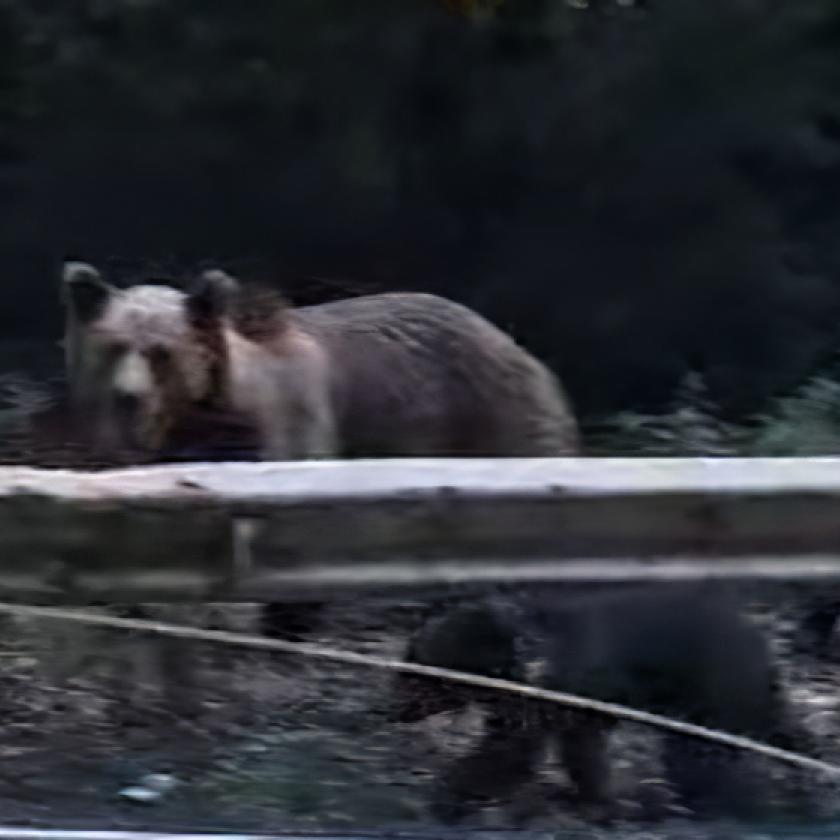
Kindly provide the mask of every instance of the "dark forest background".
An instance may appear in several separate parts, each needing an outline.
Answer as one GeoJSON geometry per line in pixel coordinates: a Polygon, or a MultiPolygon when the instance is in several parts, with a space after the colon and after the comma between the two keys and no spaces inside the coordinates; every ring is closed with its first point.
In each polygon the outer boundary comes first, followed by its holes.
{"type": "Polygon", "coordinates": [[[175,273],[200,261],[219,261],[246,278],[280,284],[297,303],[364,291],[407,289],[440,292],[479,309],[556,367],[583,416],[662,409],[691,370],[702,376],[707,395],[729,419],[753,414],[830,363],[840,337],[840,7],[834,0],[507,0],[491,9],[431,0],[246,0],[0,0],[0,330],[10,365],[20,341],[52,350],[60,329],[57,289],[58,264],[67,256],[108,263],[119,277],[147,267],[175,273]]]}

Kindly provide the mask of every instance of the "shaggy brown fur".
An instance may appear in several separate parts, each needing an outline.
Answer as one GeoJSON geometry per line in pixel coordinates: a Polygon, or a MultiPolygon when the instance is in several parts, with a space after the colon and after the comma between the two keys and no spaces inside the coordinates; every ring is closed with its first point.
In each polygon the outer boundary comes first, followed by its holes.
{"type": "Polygon", "coordinates": [[[243,284],[230,302],[230,317],[233,328],[245,338],[259,344],[269,344],[285,333],[289,325],[289,305],[286,299],[276,290],[252,284],[243,284]]]}

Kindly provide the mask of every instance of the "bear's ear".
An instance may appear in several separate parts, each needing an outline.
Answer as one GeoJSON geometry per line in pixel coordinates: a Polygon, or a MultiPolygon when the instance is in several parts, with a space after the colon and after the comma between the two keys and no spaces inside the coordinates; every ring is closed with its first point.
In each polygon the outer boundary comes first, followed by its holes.
{"type": "Polygon", "coordinates": [[[66,262],[63,267],[62,276],[63,301],[82,323],[87,323],[99,316],[108,300],[115,290],[103,280],[98,271],[89,264],[80,262],[66,262]]]}
{"type": "Polygon", "coordinates": [[[188,315],[193,323],[204,324],[223,317],[227,313],[231,301],[238,291],[239,285],[235,279],[221,270],[214,269],[202,272],[193,283],[188,293],[186,303],[188,315]]]}

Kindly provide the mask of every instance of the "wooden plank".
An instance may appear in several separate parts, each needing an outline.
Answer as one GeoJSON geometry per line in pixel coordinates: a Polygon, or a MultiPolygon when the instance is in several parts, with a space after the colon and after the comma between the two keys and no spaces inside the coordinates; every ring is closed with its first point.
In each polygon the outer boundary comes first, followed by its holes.
{"type": "MultiPolygon", "coordinates": [[[[142,832],[115,830],[34,829],[0,828],[0,840],[305,840],[299,835],[294,834],[284,835],[272,835],[224,833],[194,833],[142,832]]],[[[323,840],[345,840],[338,836],[328,838],[324,836],[323,840]]]]}
{"type": "Polygon", "coordinates": [[[480,829],[468,832],[444,829],[408,831],[402,830],[363,831],[347,833],[325,831],[266,833],[229,833],[221,831],[205,832],[134,831],[110,829],[94,830],[21,828],[0,826],[0,840],[445,840],[449,838],[461,840],[465,837],[484,838],[495,840],[555,840],[556,833],[514,830],[507,831],[498,829],[488,831],[480,829]]]}
{"type": "MultiPolygon", "coordinates": [[[[448,835],[441,832],[374,832],[346,834],[325,832],[313,833],[264,833],[187,832],[108,830],[43,829],[0,827],[0,840],[434,840],[448,835]]],[[[548,840],[548,834],[508,832],[512,840],[548,840]]],[[[481,832],[476,832],[476,836],[481,836],[481,832]]],[[[498,838],[499,832],[494,834],[498,838]]]]}
{"type": "MultiPolygon", "coordinates": [[[[619,826],[613,829],[600,825],[584,828],[548,830],[489,828],[474,828],[470,829],[438,827],[412,830],[401,829],[363,830],[346,832],[321,830],[262,833],[238,833],[219,831],[195,832],[157,831],[49,829],[0,827],[0,840],[142,840],[465,840],[558,840],[564,838],[583,840],[649,840],[653,836],[665,840],[718,840],[723,835],[718,822],[698,822],[687,828],[684,821],[674,820],[657,825],[655,835],[646,827],[619,826]]],[[[834,840],[840,827],[836,821],[797,823],[785,820],[777,825],[757,824],[738,824],[733,835],[742,840],[834,840]]]]}
{"type": "Polygon", "coordinates": [[[840,575],[840,459],[426,459],[165,466],[92,473],[18,468],[0,468],[0,595],[81,604],[93,598],[125,600],[145,599],[274,600],[312,594],[307,579],[331,587],[353,578],[350,585],[376,589],[390,567],[393,579],[413,585],[467,576],[470,567],[487,577],[487,569],[527,568],[532,579],[539,579],[539,564],[552,569],[551,579],[562,579],[565,564],[570,579],[585,579],[588,568],[640,574],[658,564],[676,564],[683,577],[696,565],[739,561],[744,569],[781,568],[786,557],[796,556],[797,575],[840,575]]]}

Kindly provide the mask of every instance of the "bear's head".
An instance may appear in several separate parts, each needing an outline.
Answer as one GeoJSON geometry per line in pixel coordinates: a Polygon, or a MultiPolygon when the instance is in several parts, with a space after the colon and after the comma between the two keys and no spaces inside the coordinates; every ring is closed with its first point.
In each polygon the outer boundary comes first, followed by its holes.
{"type": "Polygon", "coordinates": [[[223,332],[229,303],[238,283],[219,270],[201,273],[187,292],[166,285],[146,284],[120,289],[106,282],[97,269],[85,263],[67,262],[63,270],[63,296],[66,312],[64,343],[68,386],[76,417],[87,441],[100,451],[115,453],[159,451],[165,444],[170,431],[193,410],[218,398],[225,381],[226,356],[223,332]]]}

